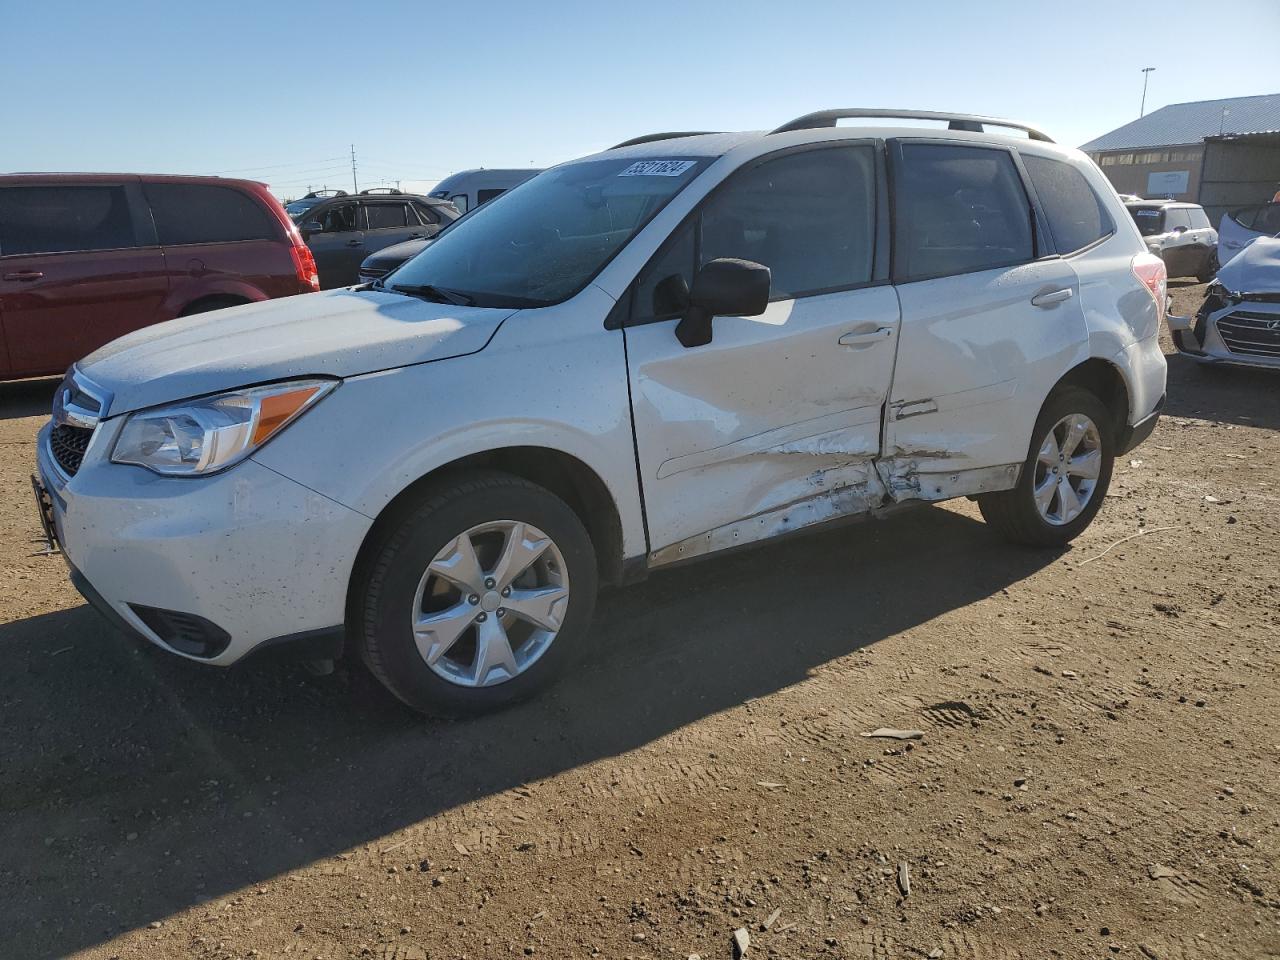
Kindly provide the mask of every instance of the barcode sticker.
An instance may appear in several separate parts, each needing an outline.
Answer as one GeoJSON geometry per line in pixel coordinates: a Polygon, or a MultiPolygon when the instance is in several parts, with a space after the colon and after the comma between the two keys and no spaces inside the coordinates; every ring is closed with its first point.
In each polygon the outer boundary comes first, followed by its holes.
{"type": "Polygon", "coordinates": [[[687,160],[661,159],[663,160],[653,160],[639,161],[620,172],[617,176],[659,176],[674,177],[679,176],[695,165],[695,161],[687,160]]]}

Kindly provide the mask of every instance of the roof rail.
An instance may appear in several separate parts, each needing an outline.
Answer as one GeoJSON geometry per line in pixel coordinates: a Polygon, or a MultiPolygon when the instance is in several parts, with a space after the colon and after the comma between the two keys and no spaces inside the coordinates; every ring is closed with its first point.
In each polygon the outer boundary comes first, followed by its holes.
{"type": "Polygon", "coordinates": [[[877,118],[948,121],[949,129],[974,132],[982,132],[987,125],[1024,130],[1030,139],[1051,143],[1055,142],[1040,129],[1021,122],[976,115],[942,112],[869,108],[846,108],[820,111],[804,115],[773,130],[772,134],[800,130],[835,127],[839,119],[866,118],[877,118]]]}
{"type": "Polygon", "coordinates": [[[704,135],[714,131],[683,131],[679,132],[665,132],[649,134],[636,137],[615,145],[607,149],[613,150],[658,141],[704,135]]]}

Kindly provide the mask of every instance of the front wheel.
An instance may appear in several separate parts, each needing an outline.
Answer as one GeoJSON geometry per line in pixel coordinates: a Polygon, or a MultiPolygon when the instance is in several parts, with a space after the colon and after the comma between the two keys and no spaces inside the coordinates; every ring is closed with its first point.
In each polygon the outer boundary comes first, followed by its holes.
{"type": "Polygon", "coordinates": [[[596,557],[588,533],[573,510],[547,490],[509,474],[475,474],[425,492],[385,523],[357,598],[363,617],[360,648],[367,664],[378,679],[406,704],[421,712],[441,716],[472,715],[496,709],[533,694],[556,678],[584,647],[597,589],[596,557]]]}
{"type": "Polygon", "coordinates": [[[1015,489],[979,496],[978,503],[984,519],[1009,541],[1038,546],[1062,546],[1074,539],[1088,526],[1102,504],[1112,474],[1115,452],[1111,415],[1104,404],[1090,391],[1077,387],[1066,387],[1055,392],[1047,401],[1036,424],[1028,456],[1015,489]]]}

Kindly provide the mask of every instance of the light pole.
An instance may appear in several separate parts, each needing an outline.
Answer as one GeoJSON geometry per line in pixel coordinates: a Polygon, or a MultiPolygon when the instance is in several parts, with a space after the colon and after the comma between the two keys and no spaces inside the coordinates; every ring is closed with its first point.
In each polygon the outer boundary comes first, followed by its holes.
{"type": "Polygon", "coordinates": [[[1145,101],[1149,76],[1149,73],[1155,70],[1155,67],[1142,68],[1141,71],[1144,75],[1142,101],[1140,109],[1140,119],[1145,113],[1145,101]]]}

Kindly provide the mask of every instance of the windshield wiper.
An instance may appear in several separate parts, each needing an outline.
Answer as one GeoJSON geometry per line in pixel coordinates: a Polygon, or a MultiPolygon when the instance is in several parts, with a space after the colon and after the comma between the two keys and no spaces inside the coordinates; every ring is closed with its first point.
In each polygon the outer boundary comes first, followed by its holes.
{"type": "Polygon", "coordinates": [[[446,303],[454,305],[472,305],[474,301],[471,297],[454,291],[428,284],[417,285],[409,284],[394,284],[389,286],[379,286],[378,289],[384,289],[422,298],[433,302],[446,303]]]}

